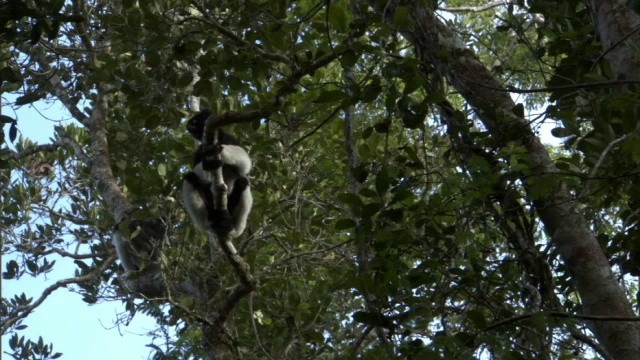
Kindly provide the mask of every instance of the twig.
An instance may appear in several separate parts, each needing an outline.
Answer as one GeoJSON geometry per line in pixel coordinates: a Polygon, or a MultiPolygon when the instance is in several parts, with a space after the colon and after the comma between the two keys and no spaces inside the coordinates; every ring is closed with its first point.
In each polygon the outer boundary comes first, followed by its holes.
{"type": "Polygon", "coordinates": [[[200,11],[205,18],[201,17],[187,17],[183,19],[186,20],[191,19],[204,22],[217,30],[221,34],[225,36],[237,44],[241,46],[249,48],[253,51],[255,51],[257,55],[266,59],[283,63],[288,65],[292,64],[292,60],[285,56],[280,54],[267,52],[261,47],[248,42],[232,32],[232,31],[226,28],[210,17],[208,11],[196,1],[190,1],[190,3],[200,11]]]}
{"type": "Polygon", "coordinates": [[[483,331],[486,332],[491,331],[501,326],[517,322],[531,318],[535,316],[548,316],[560,318],[568,318],[592,321],[626,321],[635,322],[640,321],[640,317],[612,316],[602,316],[592,315],[574,314],[558,311],[540,311],[542,312],[527,313],[496,322],[486,327],[483,331]]]}
{"type": "Polygon", "coordinates": [[[55,283],[44,290],[39,298],[34,302],[31,305],[20,307],[14,310],[11,315],[7,316],[7,320],[3,321],[0,327],[2,334],[6,334],[10,327],[20,320],[25,318],[46,300],[46,298],[52,294],[56,290],[62,287],[65,287],[70,284],[76,284],[91,280],[100,275],[104,271],[111,266],[116,259],[118,257],[114,254],[107,259],[101,266],[95,268],[90,272],[83,276],[60,280],[55,283]]]}
{"type": "Polygon", "coordinates": [[[319,130],[322,127],[329,121],[334,118],[337,113],[341,110],[342,110],[342,106],[338,106],[336,109],[311,131],[300,138],[288,146],[292,148],[299,143],[305,139],[309,137],[319,130]]]}
{"type": "Polygon", "coordinates": [[[249,302],[248,300],[249,308],[249,316],[252,327],[254,331],[256,342],[262,351],[267,357],[267,358],[272,359],[272,358],[268,352],[264,347],[262,343],[258,332],[256,323],[254,317],[253,305],[253,301],[254,293],[249,294],[249,302]]]}
{"type": "Polygon", "coordinates": [[[12,152],[8,154],[8,158],[14,160],[19,160],[26,157],[42,152],[52,152],[63,146],[65,144],[59,140],[49,144],[34,145],[23,150],[19,152],[12,152]]]}

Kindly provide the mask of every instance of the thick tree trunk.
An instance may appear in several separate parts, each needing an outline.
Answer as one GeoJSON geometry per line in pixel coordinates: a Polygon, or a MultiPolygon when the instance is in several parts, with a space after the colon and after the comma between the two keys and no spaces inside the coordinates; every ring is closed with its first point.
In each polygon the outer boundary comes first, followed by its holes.
{"type": "Polygon", "coordinates": [[[610,61],[612,70],[617,75],[623,79],[638,79],[640,76],[639,68],[637,59],[638,55],[638,46],[640,43],[640,32],[637,31],[640,24],[640,16],[625,5],[625,1],[613,0],[588,0],[584,1],[591,11],[599,38],[601,42],[606,59],[610,61]]]}
{"type": "MultiPolygon", "coordinates": [[[[514,112],[515,104],[508,93],[470,50],[443,24],[436,18],[433,11],[419,2],[394,0],[388,3],[379,11],[389,23],[399,5],[409,8],[410,20],[405,29],[400,29],[401,34],[413,44],[426,68],[434,67],[437,74],[446,78],[475,109],[479,117],[499,146],[506,146],[510,141],[525,146],[530,156],[529,170],[538,180],[558,172],[548,152],[523,118],[514,112]]],[[[534,205],[554,245],[561,255],[581,299],[584,313],[589,315],[612,316],[635,316],[623,290],[616,280],[607,259],[583,216],[579,212],[572,196],[560,179],[556,179],[555,185],[545,196],[534,200],[534,205]]],[[[594,321],[589,324],[598,340],[614,359],[640,359],[640,328],[636,323],[619,321],[594,321]]]]}

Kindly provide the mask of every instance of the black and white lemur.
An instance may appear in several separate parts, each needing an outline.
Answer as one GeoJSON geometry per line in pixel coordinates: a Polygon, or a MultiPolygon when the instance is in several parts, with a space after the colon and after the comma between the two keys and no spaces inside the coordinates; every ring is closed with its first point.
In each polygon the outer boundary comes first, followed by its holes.
{"type": "MultiPolygon", "coordinates": [[[[193,116],[187,123],[187,129],[200,143],[195,154],[192,171],[185,175],[183,185],[183,195],[186,208],[192,220],[198,228],[206,232],[215,231],[236,238],[244,232],[253,201],[247,176],[251,168],[251,161],[247,153],[236,139],[221,129],[217,130],[217,145],[202,144],[205,122],[212,114],[206,110],[193,116]],[[223,180],[227,188],[227,209],[216,210],[214,205],[214,189],[212,185],[214,172],[222,165],[223,180]],[[218,161],[216,154],[221,154],[218,161]]],[[[128,222],[127,231],[116,225],[112,235],[112,240],[124,271],[138,271],[150,263],[157,262],[160,249],[167,243],[167,227],[163,218],[144,220],[133,220],[128,222]]]]}
{"type": "Polygon", "coordinates": [[[216,230],[235,238],[241,235],[245,229],[247,221],[253,202],[248,176],[252,164],[248,154],[240,145],[237,139],[226,133],[221,129],[217,129],[217,145],[202,144],[205,124],[211,114],[207,109],[190,118],[187,124],[187,129],[200,143],[195,154],[193,165],[193,170],[185,175],[182,190],[186,209],[195,225],[202,230],[207,232],[216,230]],[[222,165],[223,180],[227,188],[227,209],[215,209],[214,202],[213,174],[222,165]],[[216,154],[220,154],[220,160],[216,159],[216,154]]]}

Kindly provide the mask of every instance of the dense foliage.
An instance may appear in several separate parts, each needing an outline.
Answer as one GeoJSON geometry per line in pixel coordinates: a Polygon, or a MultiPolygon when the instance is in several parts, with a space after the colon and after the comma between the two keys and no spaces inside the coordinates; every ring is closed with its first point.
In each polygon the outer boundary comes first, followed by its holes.
{"type": "Polygon", "coordinates": [[[0,10],[0,92],[17,96],[2,109],[19,108],[37,102],[61,102],[76,122],[58,127],[49,144],[35,144],[18,134],[30,119],[16,119],[6,112],[0,119],[7,129],[0,152],[0,202],[4,282],[47,274],[60,258],[75,259],[76,273],[56,282],[44,293],[2,298],[2,334],[10,336],[13,358],[56,358],[44,342],[19,337],[30,313],[53,292],[72,287],[87,302],[124,301],[133,315],[138,310],[157,319],[159,339],[169,327],[177,334],[152,352],[154,358],[332,359],[337,358],[602,358],[633,359],[640,355],[640,331],[635,323],[640,257],[638,234],[640,191],[635,189],[640,158],[638,74],[636,49],[638,15],[628,8],[603,1],[515,1],[481,5],[474,1],[211,1],[199,0],[115,1],[93,0],[53,1],[5,1],[0,10]],[[185,130],[185,120],[199,108],[210,108],[250,151],[254,164],[251,180],[255,199],[249,229],[236,245],[258,284],[256,291],[236,298],[229,293],[248,276],[189,223],[181,202],[181,181],[190,164],[195,144],[185,130]],[[130,215],[135,218],[164,216],[170,226],[171,246],[163,249],[158,275],[166,285],[164,294],[152,298],[128,289],[109,238],[115,223],[130,215]],[[604,18],[594,23],[594,8],[614,6],[622,35],[608,34],[604,18]],[[564,146],[542,147],[539,136],[550,131],[564,146]],[[197,290],[172,293],[170,284],[189,281],[197,290]],[[624,347],[625,337],[609,336],[616,330],[638,341],[624,347]],[[623,70],[616,61],[630,64],[623,70]]]}

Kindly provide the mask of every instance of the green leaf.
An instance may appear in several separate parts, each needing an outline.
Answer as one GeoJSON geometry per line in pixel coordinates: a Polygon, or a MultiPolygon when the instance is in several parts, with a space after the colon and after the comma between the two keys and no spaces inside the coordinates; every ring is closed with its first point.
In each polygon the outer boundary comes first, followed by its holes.
{"type": "Polygon", "coordinates": [[[30,272],[35,273],[37,273],[39,268],[36,262],[32,260],[27,260],[26,262],[27,268],[30,272]]]}
{"type": "Polygon", "coordinates": [[[371,198],[369,199],[377,198],[378,196],[378,194],[374,191],[368,188],[362,188],[359,193],[362,196],[366,198],[371,198]]]}
{"type": "Polygon", "coordinates": [[[424,102],[431,104],[439,104],[443,102],[446,98],[442,92],[432,92],[434,93],[429,93],[425,98],[424,102]]]}
{"type": "Polygon", "coordinates": [[[373,133],[374,128],[370,126],[370,127],[365,128],[365,129],[362,133],[361,138],[364,140],[368,139],[373,133]]]}
{"type": "Polygon", "coordinates": [[[6,265],[6,272],[3,272],[3,279],[12,279],[16,277],[19,271],[19,267],[18,263],[14,260],[10,260],[6,265]]]}
{"type": "Polygon", "coordinates": [[[4,82],[5,81],[14,83],[16,82],[20,82],[21,78],[20,73],[7,66],[0,69],[0,83],[4,82]]]}
{"type": "Polygon", "coordinates": [[[355,321],[361,323],[368,325],[387,328],[390,329],[395,328],[395,324],[391,319],[380,313],[360,311],[356,311],[352,316],[355,321]]]}
{"type": "Polygon", "coordinates": [[[349,29],[349,21],[348,14],[343,2],[336,2],[330,3],[329,12],[329,23],[341,33],[347,33],[349,29]]]}
{"type": "Polygon", "coordinates": [[[423,123],[425,116],[424,114],[418,113],[409,112],[405,112],[402,117],[403,124],[405,128],[410,129],[416,129],[423,123]]]}
{"type": "Polygon", "coordinates": [[[389,204],[394,204],[410,198],[413,198],[414,194],[412,191],[408,190],[402,190],[395,193],[392,200],[389,204]]]}
{"type": "Polygon", "coordinates": [[[378,194],[382,195],[387,192],[391,184],[392,179],[390,175],[389,176],[389,171],[387,167],[383,167],[379,172],[376,177],[375,183],[375,187],[378,194]]]}
{"type": "Polygon", "coordinates": [[[123,0],[122,3],[122,5],[124,9],[128,9],[132,7],[134,5],[135,1],[136,0],[123,0]]]}
{"type": "Polygon", "coordinates": [[[551,194],[551,193],[556,187],[559,179],[555,176],[548,175],[546,176],[541,176],[534,179],[530,179],[526,182],[529,184],[529,191],[531,199],[537,199],[545,197],[551,194]]]}
{"type": "Polygon", "coordinates": [[[375,124],[374,127],[375,131],[378,133],[388,133],[390,128],[390,123],[385,121],[386,122],[380,122],[375,124]]]}
{"type": "Polygon", "coordinates": [[[326,91],[321,93],[314,101],[316,103],[325,103],[343,100],[349,98],[347,94],[340,90],[329,90],[331,91],[326,91]]]}
{"type": "Polygon", "coordinates": [[[481,310],[472,310],[465,312],[465,316],[473,323],[475,327],[479,329],[483,329],[487,327],[488,325],[486,318],[484,314],[481,310]]]}
{"type": "Polygon", "coordinates": [[[512,109],[513,113],[517,116],[521,118],[524,118],[525,114],[524,110],[524,106],[521,102],[514,107],[512,109]]]}
{"type": "Polygon", "coordinates": [[[371,84],[366,86],[363,90],[361,96],[362,102],[367,103],[371,102],[377,99],[382,90],[382,89],[381,85],[376,83],[377,84],[371,84]]]}
{"type": "Polygon", "coordinates": [[[348,50],[343,54],[341,55],[340,60],[343,66],[350,67],[354,66],[358,61],[359,59],[359,55],[353,51],[352,50],[348,50]]]}
{"type": "Polygon", "coordinates": [[[422,77],[418,76],[413,76],[406,80],[405,81],[405,86],[403,90],[403,95],[408,95],[414,92],[418,89],[422,87],[423,83],[422,77]]]}
{"type": "Polygon", "coordinates": [[[454,335],[457,341],[461,342],[463,344],[467,347],[469,348],[473,348],[475,347],[475,343],[476,335],[468,332],[463,331],[454,335]]]}
{"type": "Polygon", "coordinates": [[[575,135],[572,131],[566,128],[558,127],[554,128],[551,131],[552,136],[559,138],[569,137],[570,136],[575,135]]]}
{"type": "Polygon", "coordinates": [[[366,219],[371,218],[379,212],[383,205],[377,202],[376,202],[374,203],[370,203],[365,205],[363,208],[362,214],[362,218],[366,219]]]}
{"type": "Polygon", "coordinates": [[[15,141],[17,137],[17,128],[16,123],[13,123],[10,127],[9,134],[9,138],[11,142],[15,142],[15,141]]]}
{"type": "Polygon", "coordinates": [[[406,6],[398,6],[394,12],[392,21],[395,26],[399,29],[406,29],[408,25],[412,23],[410,16],[410,9],[406,6]]]}
{"type": "Polygon", "coordinates": [[[385,99],[385,107],[387,111],[391,113],[392,112],[396,109],[396,102],[400,94],[395,85],[388,89],[386,98],[385,99]]]}
{"type": "Polygon", "coordinates": [[[336,220],[335,229],[339,231],[354,228],[357,226],[356,222],[351,219],[341,219],[337,221],[336,220]]]}
{"type": "Polygon", "coordinates": [[[185,72],[185,73],[181,75],[176,83],[176,87],[184,88],[188,86],[192,83],[193,79],[193,76],[191,72],[185,72]]]}
{"type": "Polygon", "coordinates": [[[0,115],[0,123],[5,123],[3,124],[11,123],[15,123],[16,121],[16,120],[8,116],[4,115],[0,115]]]}
{"type": "Polygon", "coordinates": [[[158,165],[158,173],[161,177],[165,177],[167,173],[167,167],[165,163],[162,163],[158,165]]]}
{"type": "Polygon", "coordinates": [[[45,94],[44,93],[36,92],[31,92],[17,98],[15,104],[18,105],[24,105],[29,104],[44,98],[45,94]]]}
{"type": "Polygon", "coordinates": [[[201,79],[194,84],[193,89],[193,96],[208,97],[212,97],[213,95],[213,83],[209,80],[205,79],[201,79]]]}
{"type": "Polygon", "coordinates": [[[404,218],[404,212],[402,209],[396,208],[392,208],[394,209],[388,209],[384,211],[381,215],[381,217],[386,218],[395,223],[401,223],[404,218]]]}
{"type": "Polygon", "coordinates": [[[30,45],[34,45],[38,43],[41,37],[43,30],[43,24],[41,20],[38,20],[33,27],[30,34],[30,45]]]}
{"type": "Polygon", "coordinates": [[[356,207],[362,207],[363,205],[362,199],[358,196],[352,193],[345,193],[338,196],[338,200],[345,204],[356,207]]]}

